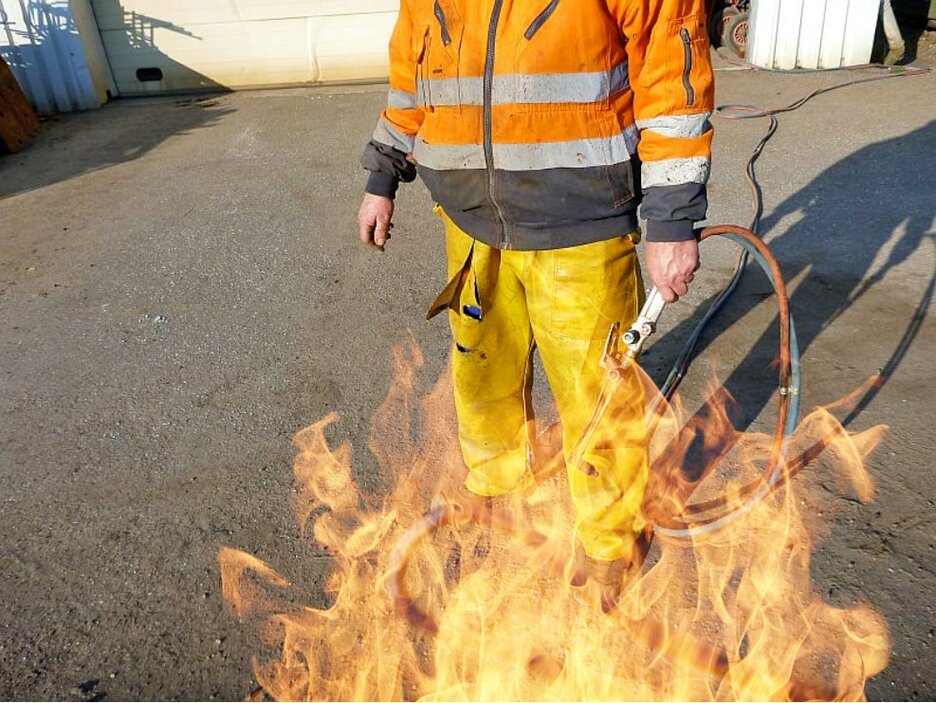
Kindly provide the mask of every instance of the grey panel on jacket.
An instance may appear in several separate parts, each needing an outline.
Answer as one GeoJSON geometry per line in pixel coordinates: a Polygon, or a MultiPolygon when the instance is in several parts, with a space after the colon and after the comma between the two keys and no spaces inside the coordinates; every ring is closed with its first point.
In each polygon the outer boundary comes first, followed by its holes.
{"type": "MultiPolygon", "coordinates": [[[[536,171],[496,171],[495,178],[497,200],[505,217],[506,233],[510,248],[525,250],[560,248],[597,241],[628,233],[637,227],[639,162],[635,160],[609,166],[549,169],[536,171]]],[[[435,170],[420,166],[419,173],[435,199],[458,225],[473,237],[496,247],[505,247],[505,228],[501,226],[488,196],[487,175],[483,169],[435,170]]]]}

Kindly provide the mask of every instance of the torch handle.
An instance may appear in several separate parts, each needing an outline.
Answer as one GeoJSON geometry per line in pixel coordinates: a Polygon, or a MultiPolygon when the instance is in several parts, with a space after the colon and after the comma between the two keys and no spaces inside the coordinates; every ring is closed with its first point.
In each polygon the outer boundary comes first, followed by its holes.
{"type": "Polygon", "coordinates": [[[626,354],[632,358],[636,358],[641,351],[646,341],[656,330],[657,324],[666,304],[657,288],[655,286],[650,292],[636,320],[622,335],[621,339],[627,348],[626,354]]]}

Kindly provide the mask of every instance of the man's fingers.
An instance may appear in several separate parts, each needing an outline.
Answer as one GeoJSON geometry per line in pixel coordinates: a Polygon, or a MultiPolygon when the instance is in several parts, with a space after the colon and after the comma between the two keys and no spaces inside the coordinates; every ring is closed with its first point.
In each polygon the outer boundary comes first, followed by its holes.
{"type": "Polygon", "coordinates": [[[383,218],[379,216],[373,217],[367,214],[363,214],[359,216],[359,236],[362,243],[372,249],[379,251],[384,251],[384,246],[390,238],[390,230],[394,227],[388,218],[383,218]]]}
{"type": "Polygon", "coordinates": [[[646,265],[651,280],[655,283],[663,298],[668,303],[672,303],[688,293],[689,285],[694,281],[694,272],[699,269],[698,242],[694,240],[672,242],[648,242],[646,249],[646,265]]]}
{"type": "Polygon", "coordinates": [[[375,237],[375,223],[362,218],[359,222],[359,237],[363,244],[374,250],[383,251],[383,246],[378,244],[374,241],[375,237]]]}
{"type": "Polygon", "coordinates": [[[663,299],[666,303],[674,303],[687,294],[689,289],[688,283],[692,280],[691,274],[688,279],[682,281],[676,280],[666,284],[658,284],[657,288],[663,299]]]}
{"type": "Polygon", "coordinates": [[[365,218],[361,217],[359,220],[359,237],[363,244],[370,244],[373,238],[374,226],[373,222],[368,222],[365,218]]]}
{"type": "Polygon", "coordinates": [[[376,225],[374,229],[374,234],[373,239],[377,246],[382,247],[389,238],[389,232],[391,225],[389,219],[378,217],[376,221],[376,225]]]}
{"type": "Polygon", "coordinates": [[[365,193],[358,215],[360,240],[368,247],[379,251],[384,251],[384,246],[390,238],[390,231],[393,227],[392,218],[394,209],[392,199],[365,193]]]}
{"type": "Polygon", "coordinates": [[[657,286],[658,291],[663,299],[667,303],[674,303],[678,301],[678,296],[674,292],[669,286],[657,286]]]}

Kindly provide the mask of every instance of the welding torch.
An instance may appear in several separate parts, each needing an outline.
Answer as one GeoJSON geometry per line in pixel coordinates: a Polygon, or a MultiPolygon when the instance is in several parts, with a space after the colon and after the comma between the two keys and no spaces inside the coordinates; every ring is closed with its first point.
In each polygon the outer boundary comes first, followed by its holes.
{"type": "MultiPolygon", "coordinates": [[[[690,538],[694,535],[714,531],[748,511],[763,497],[785,483],[794,474],[785,458],[787,442],[795,430],[799,414],[800,374],[800,353],[785,284],[778,263],[766,245],[752,230],[732,225],[717,225],[700,230],[698,235],[700,242],[719,235],[741,246],[743,253],[732,281],[716,298],[692,335],[652,405],[647,410],[648,434],[653,434],[661,403],[671,398],[683,377],[702,328],[723,305],[736,286],[748,258],[757,263],[774,288],[778,305],[779,363],[778,410],[770,459],[762,476],[737,491],[746,500],[734,506],[728,496],[685,506],[681,514],[657,521],[654,528],[656,533],[675,538],[690,538]]],[[[585,460],[585,453],[595,445],[595,435],[605,416],[613,410],[614,397],[649,337],[656,331],[656,325],[665,305],[655,289],[631,326],[621,335],[619,323],[612,326],[601,363],[606,370],[595,407],[578,443],[571,454],[570,463],[578,470],[591,477],[599,476],[597,469],[585,460]]]]}
{"type": "Polygon", "coordinates": [[[598,399],[584,431],[571,456],[571,464],[588,476],[597,477],[599,473],[596,468],[584,459],[585,451],[591,446],[600,421],[605,415],[626,372],[634,363],[640,354],[646,342],[656,331],[658,322],[666,304],[658,290],[655,286],[650,292],[638,316],[626,331],[621,333],[621,322],[616,322],[611,326],[600,363],[606,372],[599,392],[598,399]]]}

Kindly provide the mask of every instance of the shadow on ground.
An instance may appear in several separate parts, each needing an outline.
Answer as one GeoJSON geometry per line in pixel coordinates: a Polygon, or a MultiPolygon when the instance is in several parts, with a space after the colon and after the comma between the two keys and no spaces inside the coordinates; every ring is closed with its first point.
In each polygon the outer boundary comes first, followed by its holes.
{"type": "Polygon", "coordinates": [[[936,66],[936,52],[932,49],[936,43],[934,39],[935,31],[928,30],[930,10],[930,0],[892,0],[895,12],[897,16],[906,46],[906,53],[901,63],[915,63],[927,66],[936,66]]]}
{"type": "Polygon", "coordinates": [[[0,199],[38,189],[95,171],[139,158],[169,138],[212,126],[234,110],[220,104],[215,96],[206,95],[197,97],[175,98],[175,111],[168,112],[164,106],[165,99],[131,99],[110,104],[98,111],[59,116],[45,120],[36,140],[22,152],[0,157],[0,199]],[[42,162],[25,158],[29,150],[41,144],[48,155],[42,162]],[[134,119],[126,119],[126,110],[134,110],[134,119]]]}
{"type": "MultiPolygon", "coordinates": [[[[811,344],[890,272],[934,240],[933,222],[936,215],[936,184],[923,166],[936,161],[936,121],[906,135],[869,145],[827,169],[762,221],[761,232],[779,261],[787,282],[796,281],[790,300],[801,350],[805,356],[811,344]],[[773,236],[781,221],[796,220],[785,232],[773,236]]],[[[737,429],[746,429],[776,395],[776,373],[774,362],[778,345],[775,320],[723,384],[738,402],[727,409],[737,429]]],[[[936,271],[920,284],[915,310],[910,311],[894,306],[894,324],[904,326],[899,335],[870,324],[853,343],[874,341],[891,354],[881,371],[885,383],[898,369],[921,328],[933,299],[936,271]]],[[[752,310],[765,298],[773,294],[769,283],[759,270],[750,266],[738,290],[699,343],[698,354],[752,310]]],[[[671,358],[671,350],[682,344],[713,299],[708,300],[695,314],[660,340],[663,358],[671,358]]],[[[845,420],[847,426],[871,403],[879,389],[869,391],[845,420]]],[[[707,466],[724,447],[704,448],[699,437],[699,466],[707,466]]],[[[695,418],[705,427],[704,407],[695,418]]],[[[855,377],[855,388],[866,379],[855,377]]],[[[847,355],[848,339],[842,351],[847,355]]]]}
{"type": "MultiPolygon", "coordinates": [[[[0,155],[0,198],[40,188],[93,171],[140,157],[169,137],[212,125],[232,110],[218,107],[216,95],[228,91],[225,87],[174,60],[158,48],[156,41],[157,30],[184,34],[197,40],[197,36],[171,23],[137,13],[125,11],[119,0],[99,0],[95,9],[109,51],[120,57],[125,66],[115,77],[123,93],[138,94],[151,90],[172,90],[178,84],[190,93],[196,85],[204,94],[176,98],[177,110],[167,119],[163,104],[134,98],[112,102],[103,108],[103,115],[96,112],[45,115],[39,135],[24,151],[41,144],[46,147],[50,156],[38,167],[20,154],[0,155]],[[123,111],[131,108],[139,111],[128,121],[123,111]],[[155,73],[163,80],[152,81],[149,77],[155,73]]],[[[30,21],[28,40],[26,30],[9,31],[24,35],[16,40],[0,38],[0,53],[9,57],[9,63],[21,80],[43,76],[43,66],[58,59],[55,47],[63,45],[63,37],[77,34],[77,29],[69,12],[49,7],[47,3],[30,0],[22,9],[30,21]]],[[[36,84],[35,90],[48,88],[36,84]]]]}

